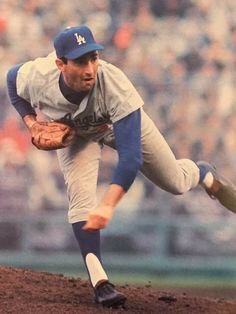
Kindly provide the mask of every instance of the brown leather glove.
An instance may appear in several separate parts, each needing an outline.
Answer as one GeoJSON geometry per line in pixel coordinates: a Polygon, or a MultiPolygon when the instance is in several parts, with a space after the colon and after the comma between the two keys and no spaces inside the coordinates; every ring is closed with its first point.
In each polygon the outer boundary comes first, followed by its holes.
{"type": "Polygon", "coordinates": [[[36,121],[30,128],[31,135],[32,139],[32,142],[38,149],[43,150],[54,150],[64,148],[69,145],[74,138],[76,134],[76,132],[74,129],[67,125],[59,122],[44,122],[36,121]]]}

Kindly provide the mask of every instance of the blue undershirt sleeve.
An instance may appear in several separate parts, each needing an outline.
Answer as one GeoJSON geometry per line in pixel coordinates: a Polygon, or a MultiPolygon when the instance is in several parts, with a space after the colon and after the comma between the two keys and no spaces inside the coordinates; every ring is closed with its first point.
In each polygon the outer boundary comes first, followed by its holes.
{"type": "Polygon", "coordinates": [[[17,73],[22,64],[18,64],[9,70],[7,74],[7,81],[8,95],[10,99],[11,103],[15,108],[22,118],[27,115],[36,115],[36,113],[31,104],[19,96],[17,93],[16,83],[17,73]]]}
{"type": "Polygon", "coordinates": [[[113,174],[111,183],[119,185],[123,187],[125,191],[128,191],[133,182],[142,163],[141,137],[141,115],[140,108],[126,117],[114,123],[114,132],[117,152],[119,157],[118,164],[113,174]]]}

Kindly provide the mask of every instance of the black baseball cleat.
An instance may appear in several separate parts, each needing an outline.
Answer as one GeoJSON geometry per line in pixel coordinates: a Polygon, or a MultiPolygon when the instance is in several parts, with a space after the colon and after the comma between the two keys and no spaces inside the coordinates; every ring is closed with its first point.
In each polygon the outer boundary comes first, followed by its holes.
{"type": "Polygon", "coordinates": [[[236,187],[233,183],[217,172],[216,168],[208,163],[204,161],[200,161],[196,163],[199,168],[200,172],[200,183],[206,191],[209,196],[213,199],[217,199],[222,205],[231,211],[235,213],[236,213],[236,187]],[[206,178],[208,174],[212,173],[213,179],[213,183],[210,187],[206,185],[206,178]]]}
{"type": "Polygon", "coordinates": [[[101,304],[105,307],[116,307],[123,306],[126,300],[126,297],[121,293],[114,289],[114,285],[112,284],[108,281],[104,282],[103,282],[96,287],[95,290],[95,302],[99,304],[101,304]]]}

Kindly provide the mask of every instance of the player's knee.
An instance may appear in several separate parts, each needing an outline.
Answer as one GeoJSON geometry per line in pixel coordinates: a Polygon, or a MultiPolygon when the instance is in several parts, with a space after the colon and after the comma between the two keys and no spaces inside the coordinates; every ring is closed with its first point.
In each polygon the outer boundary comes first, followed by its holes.
{"type": "Polygon", "coordinates": [[[169,190],[170,193],[174,195],[181,195],[185,193],[186,192],[182,190],[177,188],[171,188],[173,189],[169,190]]]}
{"type": "Polygon", "coordinates": [[[188,191],[188,188],[182,184],[177,183],[179,182],[173,181],[171,183],[170,181],[167,188],[168,192],[169,192],[174,195],[181,195],[188,191]]]}

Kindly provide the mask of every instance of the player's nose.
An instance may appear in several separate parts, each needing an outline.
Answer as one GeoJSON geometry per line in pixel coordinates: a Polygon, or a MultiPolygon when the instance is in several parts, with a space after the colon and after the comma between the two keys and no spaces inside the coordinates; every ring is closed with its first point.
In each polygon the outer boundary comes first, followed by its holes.
{"type": "Polygon", "coordinates": [[[94,66],[92,62],[90,61],[89,60],[86,64],[85,69],[85,73],[91,75],[94,73],[94,66]]]}

